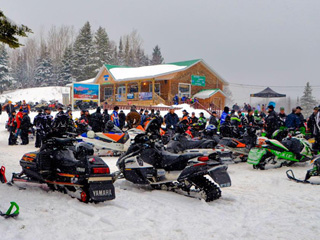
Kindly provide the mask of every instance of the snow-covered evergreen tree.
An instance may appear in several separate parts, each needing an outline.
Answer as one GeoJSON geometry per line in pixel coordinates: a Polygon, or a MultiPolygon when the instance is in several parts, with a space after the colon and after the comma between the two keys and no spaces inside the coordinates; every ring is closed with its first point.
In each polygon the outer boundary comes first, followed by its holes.
{"type": "Polygon", "coordinates": [[[164,58],[162,56],[161,51],[158,45],[157,44],[153,50],[152,57],[150,64],[150,65],[154,65],[161,64],[164,62],[164,58]]]}
{"type": "Polygon", "coordinates": [[[37,66],[36,68],[34,80],[35,86],[42,86],[40,87],[47,86],[53,86],[57,85],[57,81],[54,77],[53,70],[52,62],[50,58],[49,52],[48,52],[46,47],[44,47],[43,51],[40,56],[40,57],[37,61],[37,66]]]}
{"type": "Polygon", "coordinates": [[[309,83],[308,81],[305,87],[303,95],[300,99],[300,103],[302,108],[303,108],[303,112],[307,115],[310,115],[312,113],[313,109],[317,104],[317,103],[316,99],[312,96],[312,88],[309,83]]]}
{"type": "Polygon", "coordinates": [[[135,66],[139,67],[140,66],[147,66],[149,65],[149,61],[148,56],[145,55],[144,50],[139,47],[137,50],[135,58],[135,66]]]}
{"type": "Polygon", "coordinates": [[[27,74],[28,70],[26,58],[21,52],[19,52],[17,58],[12,67],[13,68],[12,73],[12,75],[15,81],[13,85],[13,87],[18,88],[18,89],[27,87],[31,86],[32,82],[31,84],[28,80],[28,76],[27,74]]]}
{"type": "Polygon", "coordinates": [[[94,77],[96,73],[95,71],[97,68],[94,57],[93,37],[92,35],[90,23],[86,22],[84,26],[81,28],[79,33],[75,41],[73,49],[73,53],[72,74],[77,81],[85,80],[94,77]]]}
{"type": "Polygon", "coordinates": [[[12,85],[13,79],[11,75],[10,70],[11,70],[8,65],[8,55],[4,45],[2,44],[0,44],[0,93],[3,93],[4,90],[6,90],[12,85]]]}
{"type": "Polygon", "coordinates": [[[115,46],[112,52],[112,57],[111,64],[115,65],[119,65],[118,53],[117,46],[115,46]]]}
{"type": "MultiPolygon", "coordinates": [[[[129,38],[127,35],[125,42],[124,55],[125,63],[123,63],[127,66],[131,66],[130,63],[130,57],[131,59],[130,52],[130,45],[129,38]]],[[[131,54],[132,56],[132,53],[131,54]]]]}
{"type": "Polygon", "coordinates": [[[72,57],[73,59],[72,47],[70,46],[68,47],[67,47],[64,53],[60,68],[59,69],[58,77],[58,81],[57,85],[61,86],[65,86],[67,84],[72,82],[73,80],[72,73],[71,75],[72,69],[72,57]]]}
{"type": "Polygon", "coordinates": [[[118,59],[118,65],[125,65],[125,59],[123,45],[122,38],[120,38],[119,44],[118,59]]]}
{"type": "Polygon", "coordinates": [[[112,52],[110,46],[109,38],[107,33],[105,29],[101,27],[99,27],[95,34],[94,43],[94,48],[95,52],[94,55],[97,68],[95,71],[98,72],[104,63],[105,64],[110,64],[112,60],[112,52]]]}

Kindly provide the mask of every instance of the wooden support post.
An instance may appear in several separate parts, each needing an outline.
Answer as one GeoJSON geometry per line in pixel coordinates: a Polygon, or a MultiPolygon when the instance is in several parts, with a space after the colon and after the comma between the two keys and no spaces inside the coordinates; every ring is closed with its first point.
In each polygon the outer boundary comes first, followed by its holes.
{"type": "Polygon", "coordinates": [[[116,100],[116,84],[114,84],[113,93],[113,104],[115,104],[116,100]]]}
{"type": "Polygon", "coordinates": [[[125,102],[127,102],[127,98],[128,88],[128,83],[125,83],[125,102]]]}
{"type": "Polygon", "coordinates": [[[155,104],[155,80],[153,77],[152,82],[152,94],[153,104],[155,104]]]}

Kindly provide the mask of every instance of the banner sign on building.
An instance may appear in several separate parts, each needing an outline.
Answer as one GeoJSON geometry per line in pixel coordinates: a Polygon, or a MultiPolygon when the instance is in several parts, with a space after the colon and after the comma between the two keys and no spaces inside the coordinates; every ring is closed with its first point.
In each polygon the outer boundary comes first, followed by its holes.
{"type": "Polygon", "coordinates": [[[152,100],[152,92],[140,92],[139,95],[139,100],[152,100]]]}
{"type": "Polygon", "coordinates": [[[205,85],[205,76],[201,76],[193,75],[191,77],[191,85],[196,86],[200,86],[204,87],[205,85]]]}
{"type": "Polygon", "coordinates": [[[79,100],[99,100],[100,86],[99,84],[89,84],[73,83],[73,98],[79,100]]]}

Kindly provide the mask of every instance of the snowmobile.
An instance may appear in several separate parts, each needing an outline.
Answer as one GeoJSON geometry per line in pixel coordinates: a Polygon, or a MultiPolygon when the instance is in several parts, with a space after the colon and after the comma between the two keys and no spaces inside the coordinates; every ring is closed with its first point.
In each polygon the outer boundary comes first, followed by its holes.
{"type": "Polygon", "coordinates": [[[264,144],[259,147],[252,148],[249,153],[247,163],[253,165],[253,169],[259,169],[264,170],[267,164],[271,164],[277,167],[284,165],[290,166],[296,162],[305,162],[311,160],[313,156],[311,145],[306,139],[302,138],[297,138],[289,136],[290,137],[285,138],[282,142],[272,139],[265,140],[264,144]]]}
{"type": "Polygon", "coordinates": [[[189,153],[187,152],[196,153],[201,153],[205,155],[208,155],[212,153],[217,153],[224,162],[229,163],[233,162],[232,152],[219,146],[217,141],[212,139],[205,139],[195,140],[190,138],[185,132],[187,130],[187,126],[183,123],[180,122],[177,127],[177,130],[175,134],[172,138],[167,145],[167,151],[174,153],[189,153]]]}
{"type": "Polygon", "coordinates": [[[118,156],[122,153],[127,151],[130,145],[129,136],[128,132],[124,132],[114,125],[112,121],[107,121],[107,127],[109,123],[109,127],[105,133],[99,132],[101,133],[96,133],[92,131],[88,131],[87,133],[84,133],[78,137],[79,140],[91,144],[95,150],[96,153],[100,156],[118,156]]]}
{"type": "Polygon", "coordinates": [[[290,169],[286,171],[286,173],[287,177],[291,180],[293,180],[299,183],[303,183],[315,185],[320,185],[320,182],[310,182],[309,179],[314,176],[320,176],[320,157],[319,155],[317,156],[309,163],[313,164],[313,168],[307,171],[306,175],[304,180],[296,178],[292,170],[290,169]]]}
{"type": "Polygon", "coordinates": [[[49,138],[39,151],[35,152],[31,152],[24,154],[20,162],[22,169],[21,173],[13,173],[10,184],[18,183],[45,184],[52,190],[58,190],[67,193],[83,202],[102,202],[107,200],[111,200],[115,198],[115,192],[109,167],[101,158],[93,156],[93,148],[89,145],[85,143],[78,143],[74,146],[76,139],[68,138],[49,138]]]}
{"type": "Polygon", "coordinates": [[[233,152],[234,157],[240,157],[241,161],[246,161],[250,150],[253,146],[254,148],[259,141],[259,140],[256,134],[257,127],[252,126],[248,126],[247,128],[246,126],[245,132],[241,138],[232,138],[226,137],[222,138],[219,142],[219,145],[228,149],[233,152]]]}
{"type": "Polygon", "coordinates": [[[138,134],[133,141],[133,143],[125,154],[117,160],[117,166],[120,170],[114,174],[114,179],[123,178],[135,184],[150,186],[155,189],[179,192],[192,197],[199,197],[208,202],[215,200],[221,197],[221,192],[220,187],[227,187],[231,186],[231,181],[227,171],[227,166],[223,165],[218,161],[213,161],[199,153],[195,153],[175,154],[165,151],[163,147],[159,143],[156,135],[150,135],[146,134],[138,134]]]}

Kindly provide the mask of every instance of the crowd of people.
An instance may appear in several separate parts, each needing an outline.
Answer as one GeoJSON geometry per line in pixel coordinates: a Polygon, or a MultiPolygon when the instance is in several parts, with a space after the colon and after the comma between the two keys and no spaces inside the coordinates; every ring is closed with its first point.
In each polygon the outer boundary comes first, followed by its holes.
{"type": "Polygon", "coordinates": [[[110,131],[114,125],[121,130],[135,128],[141,125],[144,129],[147,123],[152,119],[156,119],[160,125],[165,125],[167,131],[173,133],[180,121],[200,131],[205,129],[208,125],[222,136],[227,137],[232,137],[235,128],[244,128],[249,125],[258,125],[266,131],[266,137],[270,138],[275,131],[281,127],[285,127],[291,129],[297,129],[304,127],[309,131],[311,136],[315,138],[317,147],[320,147],[320,114],[319,107],[315,107],[312,115],[305,119],[302,113],[303,109],[299,106],[293,109],[290,114],[286,115],[284,108],[280,108],[279,114],[276,112],[273,105],[269,105],[266,109],[263,104],[260,110],[251,108],[250,104],[245,104],[242,109],[236,104],[233,105],[231,111],[229,107],[225,107],[219,118],[217,111],[212,111],[208,120],[202,111],[197,117],[194,111],[190,114],[184,109],[180,118],[175,112],[175,108],[171,107],[165,116],[161,116],[160,110],[140,109],[139,113],[133,104],[128,115],[116,105],[113,110],[109,115],[107,108],[102,112],[99,106],[94,113],[90,114],[88,110],[81,110],[80,118],[73,120],[72,111],[68,108],[65,113],[62,106],[58,108],[58,112],[54,118],[51,114],[51,109],[48,107],[39,110],[32,122],[29,116],[30,106],[23,100],[17,109],[10,101],[1,109],[7,112],[9,118],[7,125],[9,132],[9,145],[16,145],[19,135],[21,139],[21,144],[29,144],[28,134],[34,126],[36,138],[35,146],[39,148],[46,136],[54,135],[60,135],[67,132],[73,132],[79,134],[88,131],[88,128],[95,132],[103,132],[110,131]]]}

